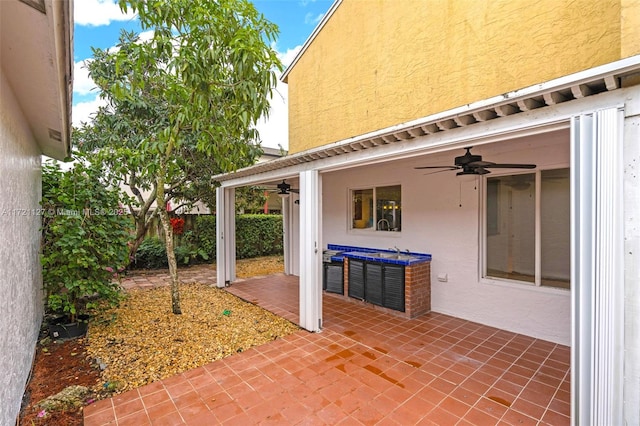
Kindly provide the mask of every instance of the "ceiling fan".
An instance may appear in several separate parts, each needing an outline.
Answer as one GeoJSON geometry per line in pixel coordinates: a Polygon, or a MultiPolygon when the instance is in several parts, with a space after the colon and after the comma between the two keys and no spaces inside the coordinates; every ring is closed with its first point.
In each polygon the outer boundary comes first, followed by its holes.
{"type": "Polygon", "coordinates": [[[292,189],[290,184],[287,184],[284,179],[281,183],[277,185],[278,190],[277,195],[281,197],[286,197],[291,193],[299,193],[299,189],[292,189]]]}
{"type": "Polygon", "coordinates": [[[465,147],[466,153],[461,156],[455,157],[454,165],[444,166],[423,166],[415,167],[415,169],[446,169],[440,171],[461,170],[455,175],[459,176],[470,175],[483,175],[491,172],[486,169],[495,168],[508,168],[531,169],[535,168],[536,164],[514,164],[502,163],[502,164],[486,161],[482,161],[482,156],[473,154],[469,151],[474,147],[465,147]]]}

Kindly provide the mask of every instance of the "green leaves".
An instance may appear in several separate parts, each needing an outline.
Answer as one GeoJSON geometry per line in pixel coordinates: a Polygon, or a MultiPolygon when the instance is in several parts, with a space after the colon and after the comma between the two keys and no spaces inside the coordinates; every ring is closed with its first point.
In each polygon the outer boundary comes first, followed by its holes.
{"type": "Polygon", "coordinates": [[[43,165],[43,191],[41,204],[43,212],[41,263],[43,267],[43,280],[48,309],[73,316],[91,307],[90,297],[112,304],[117,303],[120,296],[118,283],[114,281],[114,273],[124,268],[128,262],[128,242],[130,230],[130,221],[121,205],[123,200],[118,190],[108,188],[102,178],[104,174],[101,168],[84,164],[80,157],[73,168],[64,173],[56,162],[48,162],[43,165]]]}
{"type": "MultiPolygon", "coordinates": [[[[211,157],[225,157],[219,163],[220,173],[234,170],[245,165],[246,161],[239,150],[225,149],[228,139],[243,144],[256,143],[255,133],[246,132],[269,110],[268,98],[276,83],[275,72],[281,70],[282,66],[270,44],[277,34],[277,28],[256,11],[252,4],[244,0],[199,0],[145,1],[119,1],[120,7],[137,12],[143,28],[154,29],[153,38],[144,44],[130,37],[122,40],[118,56],[114,56],[115,63],[113,80],[126,81],[130,84],[130,96],[166,104],[165,122],[159,130],[157,152],[165,152],[163,144],[168,143],[172,134],[180,135],[175,141],[177,148],[188,140],[198,141],[196,149],[211,157]],[[195,137],[188,136],[195,132],[195,137]]],[[[115,99],[120,102],[125,96],[120,92],[113,92],[115,99]]]]}

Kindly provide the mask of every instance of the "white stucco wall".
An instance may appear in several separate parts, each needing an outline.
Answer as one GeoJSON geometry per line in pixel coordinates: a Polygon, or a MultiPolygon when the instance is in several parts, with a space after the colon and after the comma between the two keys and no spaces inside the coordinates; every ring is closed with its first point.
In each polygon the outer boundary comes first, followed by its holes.
{"type": "MultiPolygon", "coordinates": [[[[452,164],[454,156],[463,154],[464,150],[455,150],[446,153],[323,174],[323,240],[325,245],[330,243],[381,248],[395,247],[432,254],[432,310],[538,338],[568,345],[571,337],[570,292],[565,290],[537,288],[525,285],[480,279],[480,218],[481,200],[480,187],[474,182],[463,181],[455,177],[455,172],[444,172],[428,175],[429,171],[415,170],[414,166],[452,164]],[[349,231],[349,189],[394,184],[402,184],[402,233],[349,231]],[[441,274],[447,274],[448,282],[438,282],[437,277],[441,274]]],[[[472,152],[483,155],[485,161],[535,163],[540,168],[569,167],[569,130],[554,133],[475,147],[472,152]]]]}
{"type": "Polygon", "coordinates": [[[39,259],[40,229],[40,217],[37,213],[41,192],[41,181],[40,154],[12,91],[5,78],[4,74],[0,74],[0,180],[0,227],[3,241],[0,246],[0,331],[2,336],[0,342],[0,425],[13,425],[19,412],[21,400],[32,363],[35,346],[43,313],[42,294],[42,277],[39,259]]]}
{"type": "Polygon", "coordinates": [[[640,86],[633,93],[629,94],[626,99],[624,138],[624,201],[625,205],[624,218],[625,296],[624,365],[625,378],[624,383],[625,407],[625,421],[627,425],[640,424],[640,284],[640,228],[638,221],[640,214],[640,174],[637,169],[640,162],[640,86]]]}

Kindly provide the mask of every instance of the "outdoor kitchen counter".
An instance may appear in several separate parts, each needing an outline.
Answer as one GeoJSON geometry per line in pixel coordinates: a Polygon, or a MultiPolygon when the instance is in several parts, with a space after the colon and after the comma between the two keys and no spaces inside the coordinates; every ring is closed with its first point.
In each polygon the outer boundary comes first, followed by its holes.
{"type": "Polygon", "coordinates": [[[371,303],[391,312],[400,312],[405,318],[414,318],[430,311],[431,307],[431,290],[430,267],[431,255],[420,253],[336,245],[329,244],[326,251],[327,258],[324,262],[329,262],[342,270],[339,294],[344,295],[346,300],[358,300],[371,303]]]}
{"type": "Polygon", "coordinates": [[[360,260],[370,261],[408,266],[413,264],[431,261],[431,254],[411,252],[406,251],[402,252],[397,251],[371,248],[347,246],[328,244],[328,250],[335,254],[331,257],[331,262],[341,262],[344,257],[360,260]]]}
{"type": "Polygon", "coordinates": [[[352,252],[343,252],[341,256],[353,259],[392,264],[408,266],[418,263],[426,262],[431,260],[431,256],[429,255],[410,253],[401,253],[385,251],[369,252],[354,251],[352,252]]]}

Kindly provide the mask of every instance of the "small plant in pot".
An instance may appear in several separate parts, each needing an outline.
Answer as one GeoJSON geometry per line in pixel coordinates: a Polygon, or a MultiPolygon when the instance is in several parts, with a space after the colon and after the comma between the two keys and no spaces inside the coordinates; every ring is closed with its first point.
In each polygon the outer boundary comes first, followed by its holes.
{"type": "Polygon", "coordinates": [[[43,183],[42,208],[43,212],[41,261],[43,268],[43,283],[51,336],[55,338],[67,338],[86,333],[89,315],[100,307],[117,305],[121,298],[121,288],[117,278],[128,262],[128,242],[130,238],[131,221],[120,206],[122,199],[120,192],[103,180],[106,174],[100,168],[78,161],[71,170],[63,171],[57,163],[44,163],[43,168],[43,183]]]}

